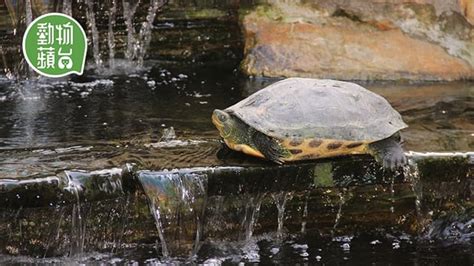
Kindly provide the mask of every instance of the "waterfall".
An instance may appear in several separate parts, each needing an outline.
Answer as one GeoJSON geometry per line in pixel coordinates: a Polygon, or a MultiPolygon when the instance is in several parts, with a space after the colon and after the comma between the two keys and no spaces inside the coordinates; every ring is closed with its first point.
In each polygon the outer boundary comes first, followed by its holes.
{"type": "Polygon", "coordinates": [[[99,33],[97,29],[94,10],[94,2],[91,0],[86,0],[86,15],[89,27],[91,28],[93,54],[94,60],[97,68],[102,68],[102,62],[100,54],[99,33]]]}
{"type": "Polygon", "coordinates": [[[244,217],[242,221],[242,226],[244,230],[244,232],[243,239],[247,241],[250,240],[253,234],[255,224],[258,219],[259,214],[262,201],[263,197],[264,199],[264,194],[258,194],[258,195],[250,197],[250,198],[246,205],[244,217]]]}
{"type": "Polygon", "coordinates": [[[395,191],[394,186],[395,180],[395,176],[391,176],[390,185],[391,205],[390,209],[391,213],[394,213],[395,211],[395,206],[394,208],[395,202],[395,191]]]}
{"type": "MultiPolygon", "coordinates": [[[[31,0],[26,0],[25,5],[25,13],[26,19],[25,17],[26,23],[26,27],[31,23],[33,19],[32,10],[31,0]]],[[[27,74],[28,78],[31,78],[35,76],[35,73],[34,73],[32,68],[28,65],[27,64],[25,59],[24,61],[19,64],[24,64],[28,70],[27,74]]],[[[24,29],[26,30],[26,28],[24,29]]]]}
{"type": "Polygon", "coordinates": [[[69,257],[82,255],[84,251],[85,233],[85,226],[83,216],[81,212],[81,207],[79,191],[80,189],[70,178],[69,183],[67,190],[74,194],[77,202],[72,205],[71,224],[70,251],[69,257]]]}
{"type": "Polygon", "coordinates": [[[281,193],[274,194],[273,197],[275,203],[278,211],[277,220],[278,224],[277,227],[277,235],[278,237],[282,237],[283,233],[284,217],[286,205],[286,203],[288,199],[289,193],[287,192],[279,192],[281,193]]]}
{"type": "Polygon", "coordinates": [[[148,14],[145,22],[143,22],[142,26],[139,33],[139,38],[140,44],[137,56],[138,66],[143,66],[143,61],[152,38],[152,32],[153,24],[157,11],[165,4],[165,0],[151,0],[149,9],[148,10],[148,14]]]}
{"type": "Polygon", "coordinates": [[[342,216],[342,208],[345,203],[344,190],[343,191],[343,192],[338,193],[339,199],[338,209],[335,220],[333,227],[333,229],[336,229],[339,224],[340,220],[342,216]]]}
{"type": "Polygon", "coordinates": [[[108,39],[107,37],[109,52],[109,60],[108,58],[109,64],[109,68],[114,68],[115,64],[115,59],[114,61],[115,55],[115,43],[114,32],[113,30],[116,22],[116,18],[117,6],[116,0],[111,0],[111,5],[112,5],[109,10],[108,23],[108,39]]]}
{"type": "Polygon", "coordinates": [[[123,10],[123,15],[125,19],[125,23],[127,31],[127,47],[125,53],[125,57],[130,61],[136,60],[138,68],[143,66],[144,58],[151,42],[152,36],[153,23],[155,19],[157,11],[162,7],[163,7],[166,2],[165,0],[151,0],[149,5],[148,12],[146,19],[141,25],[140,30],[137,37],[133,23],[133,18],[140,1],[138,1],[133,4],[130,3],[125,0],[122,0],[123,10]]]}
{"type": "Polygon", "coordinates": [[[151,213],[154,218],[160,244],[157,249],[161,251],[161,255],[165,260],[172,256],[186,255],[193,259],[200,249],[203,235],[207,202],[207,175],[196,175],[192,173],[187,173],[182,175],[176,174],[160,174],[150,172],[140,174],[138,177],[147,196],[151,213]]]}
{"type": "Polygon", "coordinates": [[[72,0],[64,0],[63,2],[62,9],[62,13],[66,14],[67,15],[72,16],[72,0]]]}
{"type": "Polygon", "coordinates": [[[308,209],[309,193],[308,194],[305,198],[305,201],[302,216],[301,230],[300,231],[301,233],[305,233],[306,231],[306,227],[307,221],[306,221],[308,214],[308,209]]]}
{"type": "Polygon", "coordinates": [[[26,0],[25,5],[26,24],[27,27],[32,21],[32,9],[31,0],[26,0]]]}
{"type": "Polygon", "coordinates": [[[416,217],[418,225],[422,225],[424,224],[423,219],[424,219],[422,211],[422,206],[423,190],[422,185],[420,181],[420,177],[417,162],[416,164],[415,160],[409,159],[409,161],[408,165],[404,166],[404,174],[406,178],[407,176],[410,183],[411,188],[415,196],[415,203],[416,217]]]}
{"type": "Polygon", "coordinates": [[[126,0],[122,0],[123,10],[123,17],[125,18],[125,22],[127,33],[127,47],[125,53],[125,57],[130,61],[134,59],[136,55],[136,50],[135,29],[133,25],[133,18],[135,14],[137,8],[140,2],[139,0],[134,3],[135,4],[130,5],[130,3],[126,0]]]}
{"type": "Polygon", "coordinates": [[[164,258],[168,258],[170,253],[169,252],[168,248],[164,234],[164,229],[162,223],[161,215],[159,206],[155,207],[157,206],[154,201],[153,202],[150,206],[150,210],[155,220],[155,224],[158,232],[158,237],[159,235],[161,249],[162,255],[164,258]]]}

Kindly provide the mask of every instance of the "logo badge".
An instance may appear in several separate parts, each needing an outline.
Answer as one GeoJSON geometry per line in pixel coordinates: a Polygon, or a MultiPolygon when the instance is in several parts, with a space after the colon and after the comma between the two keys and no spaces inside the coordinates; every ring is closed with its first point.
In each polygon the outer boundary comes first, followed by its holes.
{"type": "Polygon", "coordinates": [[[70,16],[60,13],[48,13],[37,18],[29,25],[23,37],[22,48],[24,56],[30,67],[40,74],[49,77],[62,77],[73,73],[75,74],[82,75],[84,68],[87,50],[87,39],[84,30],[78,22],[70,16]]]}

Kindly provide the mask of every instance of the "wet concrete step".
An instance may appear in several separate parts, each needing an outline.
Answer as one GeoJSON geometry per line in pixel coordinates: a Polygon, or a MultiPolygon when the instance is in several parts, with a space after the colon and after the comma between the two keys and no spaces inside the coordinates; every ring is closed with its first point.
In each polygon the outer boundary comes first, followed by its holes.
{"type": "MultiPolygon", "coordinates": [[[[349,157],[291,164],[280,166],[232,153],[223,158],[216,157],[212,148],[198,154],[183,154],[180,148],[167,150],[172,156],[157,156],[155,163],[162,166],[169,165],[168,169],[173,169],[175,164],[188,165],[195,160],[194,164],[201,167],[184,167],[173,170],[146,170],[146,166],[131,163],[116,168],[89,171],[81,170],[66,170],[54,175],[43,177],[14,177],[0,179],[0,208],[2,209],[65,205],[77,202],[77,197],[82,201],[95,201],[119,197],[129,194],[142,187],[147,191],[148,188],[154,188],[166,185],[167,180],[184,180],[190,176],[206,183],[207,195],[221,195],[286,191],[302,191],[315,187],[348,187],[380,184],[413,182],[413,175],[422,180],[472,182],[473,160],[473,153],[407,153],[413,165],[406,169],[393,172],[384,170],[369,156],[349,157]],[[202,166],[204,162],[214,166],[202,166]],[[206,153],[208,157],[201,157],[206,153]],[[184,159],[187,163],[183,164],[184,159]]],[[[167,191],[160,191],[164,196],[167,191]]]]}
{"type": "Polygon", "coordinates": [[[0,184],[0,249],[4,254],[49,256],[72,255],[90,251],[113,252],[139,246],[158,250],[159,256],[166,253],[170,256],[190,256],[201,245],[212,245],[224,239],[231,241],[249,240],[252,235],[277,237],[281,235],[304,232],[317,232],[322,236],[353,234],[382,230],[393,230],[435,239],[443,238],[452,241],[469,241],[473,211],[473,154],[422,154],[410,153],[411,166],[403,171],[385,172],[369,157],[352,157],[279,166],[258,162],[249,162],[239,165],[234,161],[233,166],[199,167],[152,171],[130,165],[120,168],[96,171],[67,171],[57,178],[17,181],[9,180],[0,184]]]}

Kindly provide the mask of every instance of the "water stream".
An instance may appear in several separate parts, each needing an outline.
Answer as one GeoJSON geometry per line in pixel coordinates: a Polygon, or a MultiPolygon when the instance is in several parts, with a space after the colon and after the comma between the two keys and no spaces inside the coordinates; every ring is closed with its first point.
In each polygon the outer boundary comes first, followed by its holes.
{"type": "Polygon", "coordinates": [[[282,192],[272,195],[272,196],[278,211],[277,220],[277,224],[278,224],[276,233],[278,237],[282,237],[283,235],[283,229],[285,217],[285,209],[287,201],[291,196],[286,192],[282,192]]]}
{"type": "Polygon", "coordinates": [[[162,220],[159,207],[155,207],[157,206],[153,203],[151,204],[150,205],[150,210],[155,220],[155,223],[159,238],[160,242],[159,242],[161,253],[164,259],[168,258],[170,253],[169,253],[167,244],[166,243],[166,239],[164,235],[164,231],[162,223],[162,220]]]}
{"type": "Polygon", "coordinates": [[[114,28],[116,24],[117,2],[117,0],[112,0],[108,15],[108,27],[107,42],[109,50],[108,67],[112,69],[116,68],[115,67],[115,43],[114,28]]]}
{"type": "Polygon", "coordinates": [[[250,196],[248,201],[245,207],[245,213],[242,221],[243,235],[242,239],[246,241],[250,240],[254,232],[254,228],[256,223],[257,223],[260,211],[262,201],[265,195],[263,194],[259,194],[254,196],[250,196]]]}
{"type": "Polygon", "coordinates": [[[95,64],[95,67],[100,71],[102,67],[102,62],[100,49],[99,36],[99,32],[97,28],[95,14],[96,14],[94,8],[94,1],[92,0],[86,0],[86,14],[88,25],[90,29],[91,35],[93,56],[95,64]]]}

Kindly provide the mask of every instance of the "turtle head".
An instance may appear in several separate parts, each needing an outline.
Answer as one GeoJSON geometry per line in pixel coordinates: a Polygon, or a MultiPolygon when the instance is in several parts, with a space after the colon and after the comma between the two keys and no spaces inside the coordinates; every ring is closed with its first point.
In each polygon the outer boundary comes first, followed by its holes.
{"type": "Polygon", "coordinates": [[[224,111],[223,110],[215,109],[213,112],[212,117],[212,121],[213,123],[219,131],[221,136],[225,139],[229,137],[232,134],[233,130],[233,123],[231,115],[224,111]]]}
{"type": "Polygon", "coordinates": [[[217,109],[213,111],[212,117],[212,121],[214,125],[215,125],[219,132],[221,137],[229,143],[235,144],[239,144],[246,143],[244,139],[247,134],[245,133],[246,128],[243,123],[227,112],[222,110],[217,109]]]}

